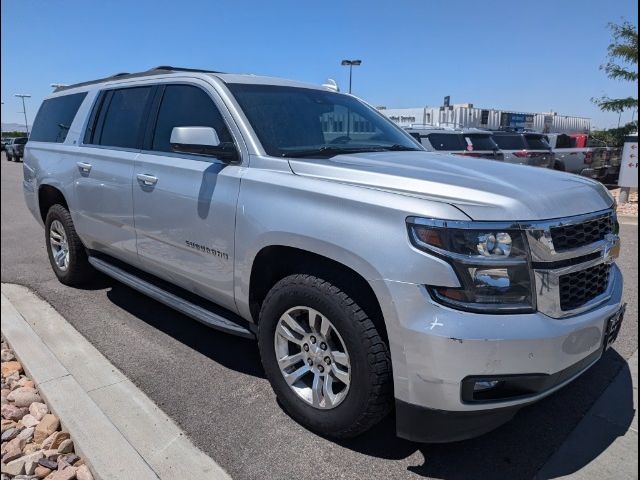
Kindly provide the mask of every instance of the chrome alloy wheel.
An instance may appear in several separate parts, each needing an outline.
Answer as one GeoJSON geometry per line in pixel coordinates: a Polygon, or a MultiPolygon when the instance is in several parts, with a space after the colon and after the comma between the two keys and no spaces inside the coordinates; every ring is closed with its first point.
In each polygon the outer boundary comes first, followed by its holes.
{"type": "Polygon", "coordinates": [[[49,239],[51,247],[51,252],[54,260],[58,268],[62,271],[67,271],[69,264],[69,249],[66,232],[62,224],[59,220],[54,220],[51,224],[49,230],[49,239]]]}
{"type": "Polygon", "coordinates": [[[349,356],[343,340],[334,325],[323,315],[314,309],[303,306],[296,306],[286,311],[280,318],[276,327],[274,341],[276,357],[283,377],[292,390],[305,402],[318,409],[332,409],[339,405],[347,395],[351,379],[351,370],[349,356]]]}

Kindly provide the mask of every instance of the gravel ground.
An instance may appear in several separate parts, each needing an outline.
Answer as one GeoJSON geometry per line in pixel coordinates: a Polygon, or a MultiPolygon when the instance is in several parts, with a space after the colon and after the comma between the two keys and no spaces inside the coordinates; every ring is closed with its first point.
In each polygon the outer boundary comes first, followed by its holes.
{"type": "MultiPolygon", "coordinates": [[[[638,190],[630,192],[629,199],[628,203],[621,204],[619,203],[617,211],[619,215],[630,216],[638,217],[638,190]]],[[[611,191],[615,199],[619,202],[619,196],[622,189],[616,189],[611,191]]]]}
{"type": "Polygon", "coordinates": [[[211,330],[110,279],[98,276],[93,284],[81,290],[64,287],[54,277],[46,256],[43,231],[25,208],[21,190],[22,166],[3,159],[1,163],[1,205],[2,281],[29,286],[49,302],[79,331],[185,430],[192,440],[236,479],[293,478],[313,478],[319,475],[334,478],[384,480],[418,478],[458,480],[477,479],[530,479],[559,447],[637,348],[637,258],[638,244],[637,225],[622,225],[623,249],[620,263],[626,277],[625,301],[630,304],[627,319],[617,343],[594,367],[570,385],[539,403],[521,411],[512,422],[489,434],[473,440],[445,445],[422,445],[398,439],[394,434],[392,416],[370,432],[356,439],[336,442],[317,436],[298,425],[281,410],[263,373],[255,343],[211,330]]]}
{"type": "Polygon", "coordinates": [[[22,366],[2,338],[1,349],[1,430],[1,465],[2,479],[29,480],[41,479],[52,480],[93,480],[92,475],[82,459],[74,453],[74,444],[68,433],[61,430],[60,420],[52,414],[40,396],[32,380],[25,375],[22,366]]]}

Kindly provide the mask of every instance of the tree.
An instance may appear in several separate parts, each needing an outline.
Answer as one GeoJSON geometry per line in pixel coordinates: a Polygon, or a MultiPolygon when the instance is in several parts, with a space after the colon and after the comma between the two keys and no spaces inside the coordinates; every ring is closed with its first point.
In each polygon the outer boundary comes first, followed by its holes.
{"type": "MultiPolygon", "coordinates": [[[[637,65],[638,61],[638,34],[637,27],[629,22],[623,22],[621,25],[610,23],[609,27],[612,33],[612,42],[608,48],[608,60],[606,64],[601,65],[600,69],[605,71],[606,75],[611,79],[635,82],[637,85],[638,77],[637,65]]],[[[631,96],[624,98],[613,99],[605,96],[591,100],[604,111],[623,112],[624,110],[638,107],[638,98],[631,96]]]]}

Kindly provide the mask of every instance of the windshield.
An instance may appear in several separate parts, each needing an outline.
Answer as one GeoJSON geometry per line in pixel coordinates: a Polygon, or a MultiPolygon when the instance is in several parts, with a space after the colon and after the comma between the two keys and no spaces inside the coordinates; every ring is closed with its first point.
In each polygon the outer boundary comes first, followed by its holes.
{"type": "Polygon", "coordinates": [[[295,87],[247,84],[229,84],[228,86],[251,124],[266,152],[272,156],[327,156],[344,153],[353,153],[365,151],[402,150],[422,150],[410,137],[375,111],[353,97],[332,92],[295,87]]]}

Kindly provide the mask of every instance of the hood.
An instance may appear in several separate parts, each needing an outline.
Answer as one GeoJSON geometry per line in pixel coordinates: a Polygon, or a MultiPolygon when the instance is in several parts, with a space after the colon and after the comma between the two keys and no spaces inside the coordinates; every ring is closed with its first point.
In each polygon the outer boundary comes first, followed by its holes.
{"type": "Polygon", "coordinates": [[[614,200],[603,185],[587,178],[543,168],[509,164],[497,161],[418,151],[414,152],[380,152],[340,155],[327,159],[293,159],[289,161],[292,171],[298,175],[370,188],[451,204],[463,211],[473,220],[487,221],[542,220],[578,215],[606,209],[613,205],[614,200]]]}

